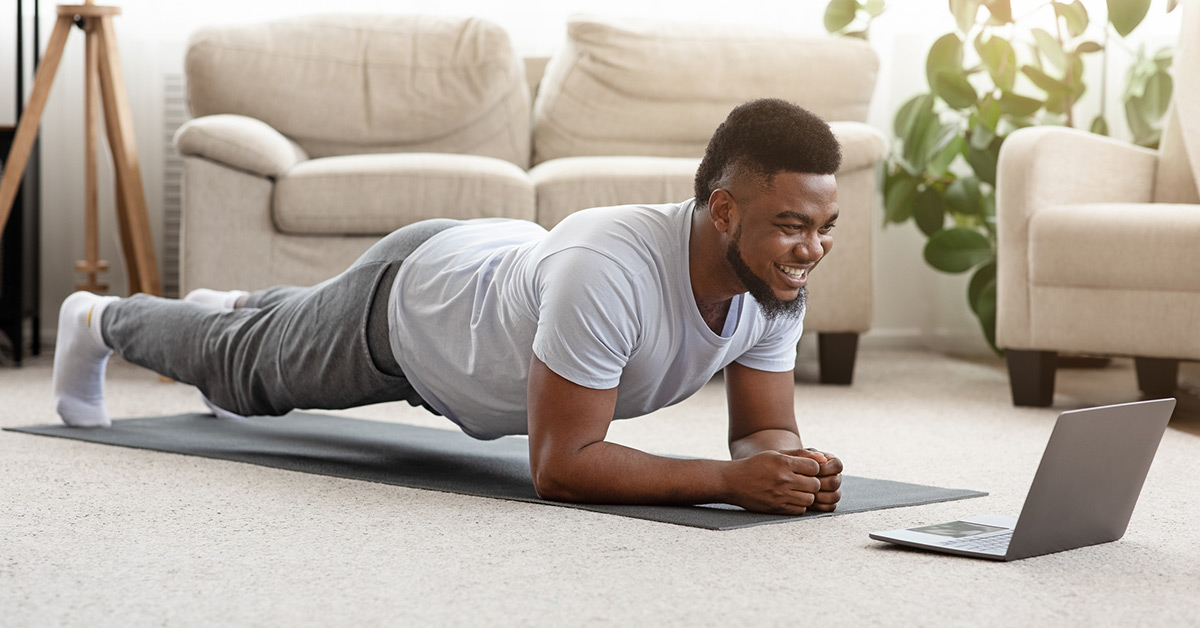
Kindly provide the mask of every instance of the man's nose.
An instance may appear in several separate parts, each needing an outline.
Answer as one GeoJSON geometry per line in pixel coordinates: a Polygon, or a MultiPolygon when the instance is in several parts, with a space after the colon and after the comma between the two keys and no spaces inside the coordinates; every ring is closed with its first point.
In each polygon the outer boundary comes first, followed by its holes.
{"type": "Polygon", "coordinates": [[[824,249],[821,243],[821,235],[815,230],[811,230],[800,235],[793,248],[794,254],[798,260],[808,263],[814,263],[820,260],[824,253],[824,249]]]}

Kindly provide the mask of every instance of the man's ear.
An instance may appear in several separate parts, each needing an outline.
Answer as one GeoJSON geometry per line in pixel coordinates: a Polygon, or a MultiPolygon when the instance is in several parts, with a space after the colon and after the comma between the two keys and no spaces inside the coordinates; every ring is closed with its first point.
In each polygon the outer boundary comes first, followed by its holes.
{"type": "Polygon", "coordinates": [[[711,193],[708,202],[708,207],[710,219],[719,233],[731,233],[736,209],[736,202],[728,191],[718,188],[711,193]]]}

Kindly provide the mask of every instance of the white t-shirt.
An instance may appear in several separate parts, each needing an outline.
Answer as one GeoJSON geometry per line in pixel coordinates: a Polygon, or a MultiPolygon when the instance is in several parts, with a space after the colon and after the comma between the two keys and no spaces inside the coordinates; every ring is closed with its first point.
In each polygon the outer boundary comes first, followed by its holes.
{"type": "Polygon", "coordinates": [[[415,389],[429,404],[475,438],[487,439],[527,432],[527,377],[532,352],[557,374],[581,386],[596,389],[619,388],[614,419],[641,416],[689,397],[732,361],[766,372],[792,370],[803,319],[781,317],[768,323],[750,294],[734,297],[722,335],[712,333],[697,308],[690,280],[688,254],[694,203],[598,208],[574,213],[549,232],[532,222],[486,218],[438,233],[415,250],[400,267],[389,301],[390,348],[415,389]]]}

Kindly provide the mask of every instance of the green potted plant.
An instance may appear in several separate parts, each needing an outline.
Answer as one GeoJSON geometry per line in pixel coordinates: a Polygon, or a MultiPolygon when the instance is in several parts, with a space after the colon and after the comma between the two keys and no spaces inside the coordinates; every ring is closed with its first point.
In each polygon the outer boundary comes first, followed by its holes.
{"type": "MultiPolygon", "coordinates": [[[[932,268],[949,273],[972,272],[966,298],[989,344],[995,348],[996,272],[995,183],[999,151],[1006,137],[1017,128],[1041,124],[1078,126],[1073,108],[1085,92],[1084,64],[1092,56],[1107,61],[1106,47],[1133,32],[1149,10],[1150,0],[1109,0],[1102,43],[1088,37],[1090,15],[1080,0],[1046,2],[1024,15],[1014,16],[1010,0],[948,0],[957,29],[938,38],[928,51],[925,67],[928,90],[903,103],[894,118],[893,129],[897,142],[887,162],[884,180],[885,225],[912,221],[927,238],[923,257],[932,268]],[[1034,15],[1052,10],[1054,31],[1027,26],[1034,15]]],[[[1123,98],[1126,117],[1137,144],[1156,146],[1161,121],[1172,91],[1169,49],[1150,55],[1143,49],[1130,69],[1123,98]]],[[[835,34],[867,39],[871,22],[885,12],[884,0],[831,0],[825,9],[825,28],[835,34]]],[[[1107,135],[1108,127],[1103,108],[1088,124],[1091,131],[1107,135]]]]}

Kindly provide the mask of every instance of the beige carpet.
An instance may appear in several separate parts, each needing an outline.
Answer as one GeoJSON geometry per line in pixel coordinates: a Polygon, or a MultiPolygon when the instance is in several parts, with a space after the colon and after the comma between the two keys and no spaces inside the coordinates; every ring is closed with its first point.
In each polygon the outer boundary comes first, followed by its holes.
{"type": "MultiPolygon", "coordinates": [[[[852,474],[989,491],[985,498],[716,533],[574,510],[416,490],[0,431],[0,626],[501,624],[506,625],[686,625],[907,624],[1200,625],[1200,488],[1199,402],[1187,391],[1158,454],[1127,535],[1115,543],[1006,564],[900,550],[867,539],[868,532],[986,513],[1017,515],[1058,410],[1137,399],[1131,365],[1123,360],[1104,370],[1062,371],[1054,410],[1013,409],[999,362],[958,359],[929,353],[867,350],[860,357],[856,384],[849,389],[797,383],[797,407],[807,444],[839,453],[852,474]]],[[[714,383],[676,408],[613,426],[611,439],[646,449],[688,455],[724,456],[724,396],[714,383]]],[[[146,371],[117,362],[109,371],[109,409],[114,416],[145,416],[200,410],[194,389],[160,382],[146,371]]],[[[39,358],[20,369],[0,369],[0,427],[52,421],[49,359],[39,358]]],[[[351,416],[446,427],[443,421],[402,405],[349,411],[351,416]]]]}

